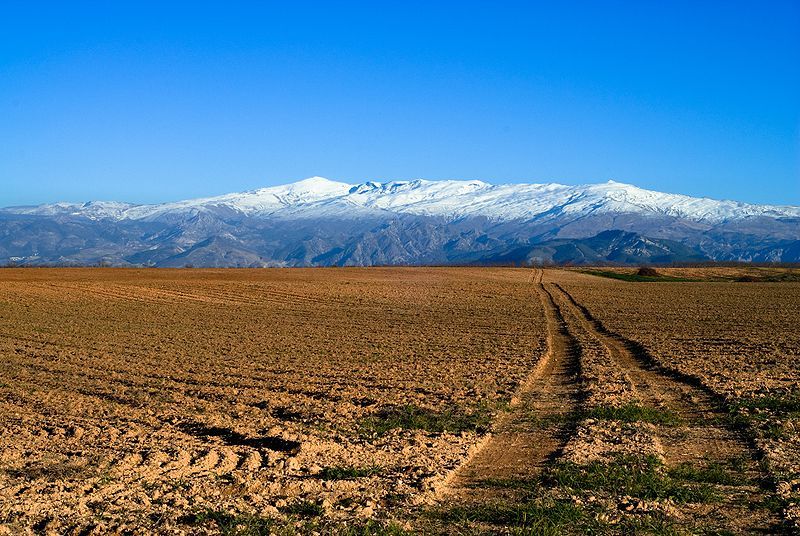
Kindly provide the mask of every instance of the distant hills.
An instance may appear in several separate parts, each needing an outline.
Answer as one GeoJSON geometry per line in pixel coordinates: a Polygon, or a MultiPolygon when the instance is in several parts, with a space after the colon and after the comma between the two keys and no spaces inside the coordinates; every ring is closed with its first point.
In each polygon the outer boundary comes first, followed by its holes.
{"type": "Polygon", "coordinates": [[[195,266],[226,267],[506,263],[630,264],[717,261],[800,262],[800,207],[758,205],[655,192],[616,182],[575,186],[552,184],[491,185],[480,181],[403,181],[350,184],[315,177],[291,184],[210,198],[154,205],[139,205],[117,202],[62,203],[0,209],[0,264],[31,265],[195,266]]]}

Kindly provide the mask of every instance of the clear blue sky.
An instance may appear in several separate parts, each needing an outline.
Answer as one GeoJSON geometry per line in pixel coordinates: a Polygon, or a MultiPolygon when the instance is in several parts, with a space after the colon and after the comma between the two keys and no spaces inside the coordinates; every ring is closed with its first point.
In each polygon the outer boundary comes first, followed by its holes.
{"type": "Polygon", "coordinates": [[[97,199],[156,202],[256,188],[318,175],[351,182],[416,178],[475,178],[495,182],[597,182],[612,179],[658,190],[758,202],[800,204],[800,1],[541,2],[462,1],[280,2],[46,2],[6,0],[0,4],[0,205],[97,199]]]}

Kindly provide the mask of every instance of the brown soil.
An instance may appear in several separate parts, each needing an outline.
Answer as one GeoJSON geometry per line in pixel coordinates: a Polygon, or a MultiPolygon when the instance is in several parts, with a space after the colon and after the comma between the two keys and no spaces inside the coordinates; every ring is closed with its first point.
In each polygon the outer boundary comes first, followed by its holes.
{"type": "Polygon", "coordinates": [[[544,485],[545,499],[575,506],[604,532],[623,533],[653,513],[677,529],[750,533],[778,531],[781,515],[800,517],[800,414],[792,404],[800,394],[800,331],[793,329],[800,314],[800,283],[765,283],[738,283],[748,270],[715,268],[712,276],[727,282],[630,283],[563,270],[461,268],[311,269],[307,270],[140,270],[4,269],[0,277],[0,534],[222,533],[213,520],[193,525],[191,516],[211,512],[278,520],[292,525],[320,520],[351,525],[363,519],[394,520],[437,532],[513,531],[520,519],[501,526],[486,520],[457,527],[430,520],[431,499],[442,509],[531,500],[531,485],[562,463],[614,462],[616,455],[653,456],[665,461],[664,470],[741,459],[743,483],[712,486],[721,499],[683,503],[544,485]],[[587,414],[634,404],[677,416],[677,424],[633,422],[587,414]],[[404,408],[415,408],[425,418],[397,428],[380,429],[382,416],[403,415],[404,408]],[[308,519],[290,509],[309,504],[320,510],[308,519]]]}
{"type": "Polygon", "coordinates": [[[282,518],[282,509],[307,501],[324,507],[326,518],[343,520],[392,515],[393,510],[430,493],[478,442],[482,427],[443,433],[393,428],[380,435],[361,429],[384,410],[411,405],[435,414],[485,412],[488,420],[512,395],[546,348],[545,319],[528,282],[529,270],[477,269],[203,270],[0,270],[0,514],[0,524],[15,533],[34,527],[57,533],[219,531],[181,524],[188,514],[223,511],[282,518]],[[325,468],[377,468],[361,478],[325,479],[325,468]]]}

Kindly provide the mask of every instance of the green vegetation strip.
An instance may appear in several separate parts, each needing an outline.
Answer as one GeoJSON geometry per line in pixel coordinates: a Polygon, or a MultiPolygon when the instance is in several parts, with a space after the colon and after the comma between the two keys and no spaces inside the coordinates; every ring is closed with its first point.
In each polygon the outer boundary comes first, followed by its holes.
{"type": "Polygon", "coordinates": [[[730,406],[729,420],[735,426],[743,428],[751,427],[759,430],[764,437],[771,439],[787,439],[790,435],[786,425],[792,426],[792,422],[800,420],[800,396],[796,391],[778,394],[772,394],[759,397],[746,398],[733,402],[730,406]]]}
{"type": "Polygon", "coordinates": [[[489,479],[476,483],[475,487],[512,489],[524,492],[515,501],[479,504],[431,511],[431,517],[450,526],[462,525],[465,534],[486,525],[504,527],[504,533],[517,534],[679,534],[683,533],[663,512],[651,510],[613,519],[608,517],[603,502],[582,504],[547,496],[550,492],[557,491],[557,496],[572,495],[595,496],[611,498],[628,497],[644,500],[668,500],[674,503],[707,503],[722,500],[721,491],[713,486],[734,486],[746,483],[743,473],[745,460],[733,459],[725,463],[711,463],[696,467],[688,463],[669,469],[658,459],[654,457],[620,456],[608,462],[595,462],[581,465],[568,462],[558,463],[552,466],[538,479],[489,479]]]}
{"type": "Polygon", "coordinates": [[[206,510],[188,516],[181,520],[184,525],[200,527],[214,528],[223,536],[292,536],[304,534],[334,535],[347,536],[402,536],[408,534],[404,529],[396,524],[371,520],[360,522],[336,523],[317,520],[299,522],[295,520],[286,521],[244,513],[231,513],[218,510],[206,510]]]}
{"type": "Polygon", "coordinates": [[[750,411],[765,410],[779,415],[800,417],[800,395],[793,393],[788,393],[741,399],[734,403],[733,408],[739,411],[746,410],[750,411]]]}
{"type": "Polygon", "coordinates": [[[233,514],[226,512],[214,510],[207,510],[186,517],[181,521],[185,524],[195,526],[199,526],[214,525],[223,536],[258,536],[274,534],[279,527],[277,522],[273,519],[249,514],[233,514]]]}
{"type": "Polygon", "coordinates": [[[537,480],[518,478],[510,478],[504,479],[491,478],[478,481],[472,484],[472,488],[489,488],[504,489],[523,490],[531,492],[537,492],[541,491],[541,483],[537,480]]]}
{"type": "Polygon", "coordinates": [[[441,411],[437,411],[412,405],[405,405],[386,408],[363,420],[360,426],[360,433],[365,436],[381,436],[393,429],[422,430],[434,433],[457,433],[465,431],[484,433],[488,430],[493,414],[487,406],[480,406],[471,412],[467,412],[458,407],[448,408],[441,411]]]}
{"type": "Polygon", "coordinates": [[[752,275],[744,275],[733,278],[734,281],[741,282],[796,282],[800,281],[800,272],[795,270],[796,271],[784,272],[769,272],[752,275]]]}
{"type": "Polygon", "coordinates": [[[454,533],[461,534],[484,533],[496,533],[496,531],[481,530],[477,532],[468,530],[476,524],[499,526],[504,527],[503,533],[547,536],[589,534],[638,534],[673,535],[681,534],[662,513],[651,513],[623,519],[613,524],[603,520],[594,512],[564,500],[546,499],[538,499],[522,503],[497,503],[447,509],[432,512],[432,517],[447,524],[452,530],[460,526],[467,530],[454,533]]]}
{"type": "Polygon", "coordinates": [[[717,501],[718,496],[714,489],[705,483],[695,484],[688,484],[668,474],[659,460],[651,456],[642,458],[623,456],[610,463],[594,462],[584,465],[567,462],[558,463],[544,473],[543,482],[549,486],[569,488],[575,490],[605,492],[617,495],[628,495],[642,499],[671,499],[677,503],[701,503],[717,501]]]}
{"type": "Polygon", "coordinates": [[[719,462],[712,462],[700,467],[695,466],[687,462],[670,469],[667,473],[672,479],[702,483],[714,484],[732,486],[738,486],[746,483],[739,467],[732,470],[719,462]]]}
{"type": "Polygon", "coordinates": [[[474,506],[458,507],[434,512],[432,517],[450,524],[458,524],[481,523],[531,529],[537,534],[560,534],[562,528],[567,527],[577,528],[589,521],[584,510],[569,502],[550,500],[538,500],[520,504],[512,503],[479,504],[474,506]]]}
{"type": "Polygon", "coordinates": [[[668,276],[661,275],[655,276],[647,276],[627,273],[623,273],[607,270],[581,270],[581,273],[631,282],[697,282],[702,280],[668,276]]]}

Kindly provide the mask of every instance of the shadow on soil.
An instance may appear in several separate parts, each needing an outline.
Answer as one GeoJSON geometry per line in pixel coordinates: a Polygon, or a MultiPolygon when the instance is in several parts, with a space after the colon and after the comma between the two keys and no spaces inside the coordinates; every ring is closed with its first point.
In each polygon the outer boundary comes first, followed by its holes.
{"type": "Polygon", "coordinates": [[[279,452],[295,453],[300,450],[301,443],[273,436],[249,437],[243,435],[228,428],[213,426],[208,426],[204,424],[195,422],[187,422],[178,425],[178,428],[183,432],[192,436],[205,439],[214,437],[222,440],[227,446],[245,446],[260,449],[266,449],[279,452]]]}

